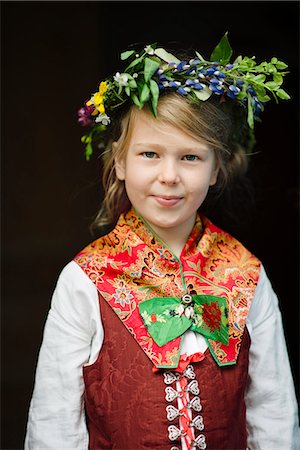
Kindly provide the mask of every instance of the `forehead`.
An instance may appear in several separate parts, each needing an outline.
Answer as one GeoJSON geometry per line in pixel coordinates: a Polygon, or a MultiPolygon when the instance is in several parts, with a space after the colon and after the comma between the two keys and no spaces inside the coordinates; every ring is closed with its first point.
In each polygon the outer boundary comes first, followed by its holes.
{"type": "Polygon", "coordinates": [[[142,110],[136,110],[132,116],[130,123],[130,140],[129,145],[133,145],[146,143],[150,143],[156,145],[165,145],[177,147],[180,146],[195,148],[196,147],[202,147],[207,148],[207,144],[202,140],[198,139],[180,128],[166,122],[158,118],[153,117],[150,112],[142,110]]]}

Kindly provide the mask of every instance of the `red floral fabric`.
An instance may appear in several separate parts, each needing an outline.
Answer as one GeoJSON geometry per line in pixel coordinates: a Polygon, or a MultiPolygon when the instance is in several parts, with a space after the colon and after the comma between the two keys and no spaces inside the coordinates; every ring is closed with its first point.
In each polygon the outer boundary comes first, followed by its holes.
{"type": "MultiPolygon", "coordinates": [[[[228,305],[229,319],[229,345],[210,340],[208,342],[211,353],[219,365],[235,364],[239,351],[247,317],[259,277],[260,261],[254,256],[237,240],[214,225],[210,220],[203,216],[198,216],[195,225],[178,260],[163,242],[152,233],[150,229],[134,211],[130,211],[121,216],[114,230],[109,234],[98,239],[89,245],[74,258],[76,262],[96,285],[99,292],[108,303],[157,368],[176,368],[179,362],[181,338],[179,337],[160,347],[155,343],[146,329],[137,307],[142,300],[157,297],[181,297],[187,293],[213,295],[226,297],[228,305]]],[[[205,316],[207,325],[214,327],[213,314],[207,309],[205,316]]]]}

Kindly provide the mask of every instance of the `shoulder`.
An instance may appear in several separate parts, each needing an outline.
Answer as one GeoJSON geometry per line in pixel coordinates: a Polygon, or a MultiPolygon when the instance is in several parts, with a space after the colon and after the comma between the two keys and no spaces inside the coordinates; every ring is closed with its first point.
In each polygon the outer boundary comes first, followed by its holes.
{"type": "Polygon", "coordinates": [[[63,288],[70,292],[91,291],[95,289],[94,285],[77,263],[75,261],[71,261],[67,264],[66,264],[60,273],[57,282],[56,289],[63,288]]]}
{"type": "Polygon", "coordinates": [[[265,269],[263,265],[261,265],[260,274],[254,298],[250,309],[248,318],[250,322],[253,326],[258,327],[266,321],[270,319],[276,315],[279,310],[279,305],[277,296],[266,273],[265,269]]]}
{"type": "Polygon", "coordinates": [[[95,285],[78,265],[73,261],[71,261],[63,268],[58,278],[51,302],[50,316],[52,315],[77,318],[75,320],[89,322],[91,315],[98,315],[98,298],[97,289],[95,285]]]}

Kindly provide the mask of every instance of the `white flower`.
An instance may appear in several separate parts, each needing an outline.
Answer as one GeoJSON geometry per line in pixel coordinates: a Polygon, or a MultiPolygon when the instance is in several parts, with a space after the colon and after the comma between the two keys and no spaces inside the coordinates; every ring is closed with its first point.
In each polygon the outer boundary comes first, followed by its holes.
{"type": "Polygon", "coordinates": [[[175,309],[175,311],[180,317],[184,312],[184,306],[182,304],[178,305],[175,309]]]}
{"type": "Polygon", "coordinates": [[[110,118],[105,114],[100,114],[96,117],[95,121],[96,123],[100,123],[106,126],[110,123],[110,118]]]}
{"type": "Polygon", "coordinates": [[[138,73],[134,73],[132,76],[134,77],[132,78],[137,78],[138,77],[138,73]]]}
{"type": "Polygon", "coordinates": [[[146,53],[150,55],[154,55],[154,49],[149,45],[147,45],[144,49],[146,53]]]}
{"type": "Polygon", "coordinates": [[[125,74],[120,74],[118,71],[114,77],[113,77],[116,82],[121,86],[126,86],[128,82],[128,76],[125,74]]]}
{"type": "Polygon", "coordinates": [[[184,311],[186,317],[189,319],[193,317],[194,315],[194,310],[192,306],[188,306],[187,308],[186,306],[185,313],[184,311]]]}

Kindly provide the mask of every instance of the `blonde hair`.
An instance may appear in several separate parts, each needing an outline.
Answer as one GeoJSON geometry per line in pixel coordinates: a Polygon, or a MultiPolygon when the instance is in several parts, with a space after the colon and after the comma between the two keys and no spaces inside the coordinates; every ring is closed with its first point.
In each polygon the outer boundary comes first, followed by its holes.
{"type": "MultiPolygon", "coordinates": [[[[240,114],[236,117],[235,105],[227,100],[226,105],[220,104],[219,99],[212,98],[204,102],[193,102],[173,92],[160,96],[157,109],[159,120],[169,125],[176,127],[195,138],[205,142],[213,149],[219,169],[218,180],[213,189],[218,196],[234,178],[246,172],[248,163],[246,153],[241,143],[245,134],[240,114]]],[[[104,192],[102,207],[92,223],[91,230],[100,229],[110,225],[114,226],[120,214],[127,211],[131,205],[126,193],[124,181],[120,181],[116,176],[115,165],[115,160],[124,158],[127,152],[136,115],[139,111],[136,106],[132,106],[119,117],[114,119],[114,126],[109,141],[103,154],[103,174],[102,181],[104,192]]],[[[146,105],[143,110],[150,113],[146,105]]]]}

